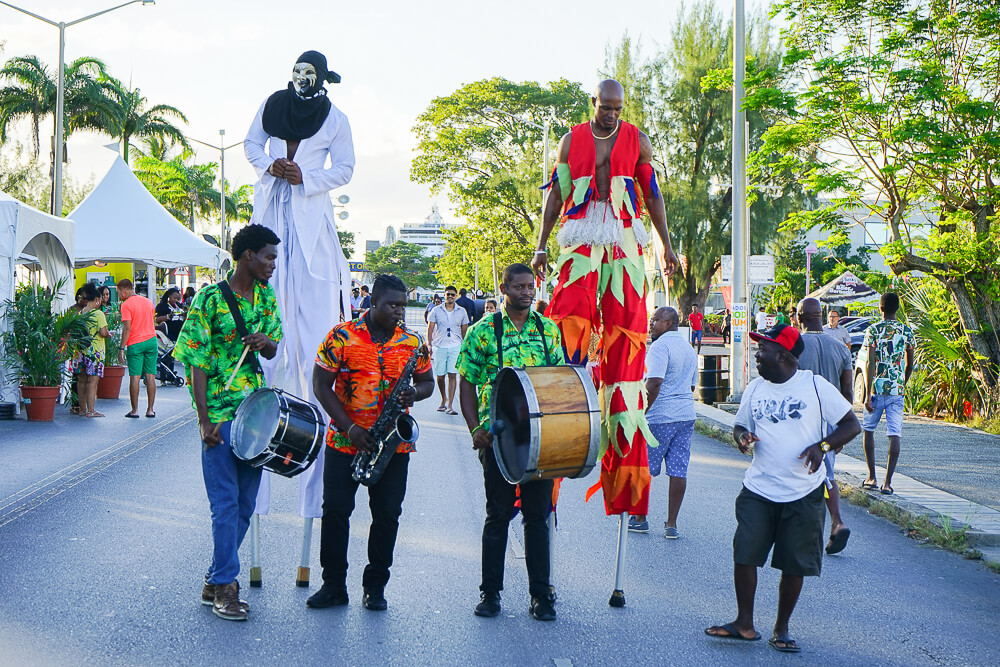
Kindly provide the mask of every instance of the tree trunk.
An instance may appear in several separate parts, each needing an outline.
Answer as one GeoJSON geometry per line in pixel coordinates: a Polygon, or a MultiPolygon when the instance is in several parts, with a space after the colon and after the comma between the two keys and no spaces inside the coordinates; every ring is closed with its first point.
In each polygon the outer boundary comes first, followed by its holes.
{"type": "Polygon", "coordinates": [[[978,364],[977,379],[988,387],[993,388],[997,387],[997,370],[1000,366],[1000,340],[991,322],[996,322],[999,314],[997,307],[983,290],[979,289],[973,284],[971,288],[964,278],[942,281],[951,295],[967,338],[974,351],[981,357],[978,364]]]}

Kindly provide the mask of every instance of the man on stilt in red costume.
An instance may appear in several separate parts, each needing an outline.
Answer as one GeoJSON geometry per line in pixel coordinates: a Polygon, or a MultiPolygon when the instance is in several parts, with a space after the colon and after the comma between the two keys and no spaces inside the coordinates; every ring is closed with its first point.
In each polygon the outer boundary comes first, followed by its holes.
{"type": "Polygon", "coordinates": [[[664,205],[651,163],[652,149],[649,138],[633,125],[620,120],[624,99],[623,87],[615,80],[604,80],[598,86],[592,99],[594,110],[592,121],[575,126],[560,140],[557,166],[549,184],[541,232],[531,267],[543,277],[547,263],[546,242],[557,221],[563,221],[557,237],[562,249],[556,265],[559,279],[546,313],[560,327],[567,364],[586,364],[592,333],[603,330],[603,355],[600,365],[602,416],[602,457],[601,480],[607,514],[647,514],[650,478],[646,444],[652,438],[645,419],[644,371],[647,331],[646,278],[643,254],[650,238],[640,219],[643,203],[662,245],[661,266],[671,276],[678,266],[668,235],[664,205]]]}

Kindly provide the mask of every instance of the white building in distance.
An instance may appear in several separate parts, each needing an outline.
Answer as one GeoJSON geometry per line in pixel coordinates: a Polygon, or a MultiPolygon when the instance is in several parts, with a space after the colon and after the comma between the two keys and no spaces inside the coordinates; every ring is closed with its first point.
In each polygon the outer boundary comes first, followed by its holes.
{"type": "Polygon", "coordinates": [[[438,205],[434,204],[430,213],[424,221],[419,223],[404,223],[396,236],[394,227],[387,228],[385,245],[390,245],[396,240],[421,246],[428,256],[439,257],[443,254],[446,247],[445,232],[457,228],[458,224],[450,224],[443,221],[438,205]]]}

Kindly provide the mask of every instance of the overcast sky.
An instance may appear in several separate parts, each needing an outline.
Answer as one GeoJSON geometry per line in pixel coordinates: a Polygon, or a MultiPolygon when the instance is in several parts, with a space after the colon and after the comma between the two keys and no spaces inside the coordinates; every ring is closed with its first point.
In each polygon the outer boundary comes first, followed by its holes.
{"type": "MultiPolygon", "coordinates": [[[[580,82],[588,90],[595,84],[607,44],[617,43],[626,31],[640,40],[648,54],[665,43],[683,0],[642,0],[626,4],[607,2],[542,2],[523,0],[496,2],[385,0],[380,2],[159,0],[153,6],[132,5],[67,29],[66,62],[87,54],[104,60],[113,75],[140,88],[151,104],[171,104],[184,112],[189,121],[185,134],[217,145],[221,128],[226,130],[226,144],[241,142],[256,110],[268,95],[285,86],[298,54],[311,48],[326,54],[330,68],[342,75],[343,84],[329,85],[331,100],[350,117],[358,161],[352,182],[337,192],[350,195],[349,220],[338,224],[358,235],[361,254],[365,239],[383,239],[385,226],[423,220],[436,200],[447,218],[453,217],[445,193],[434,199],[426,187],[408,181],[414,138],[410,130],[416,118],[434,97],[446,95],[465,83],[496,76],[544,82],[562,78],[580,82]]],[[[0,5],[0,41],[5,42],[2,59],[33,53],[54,68],[58,52],[58,29],[0,5]]],[[[69,139],[69,175],[77,181],[100,177],[108,163],[107,137],[78,132],[69,139]]],[[[114,0],[13,0],[15,4],[57,21],[70,21],[117,4],[114,0]]],[[[227,181],[236,185],[251,183],[256,179],[239,146],[226,153],[227,181]]],[[[218,152],[196,145],[198,161],[218,161],[218,152]]],[[[47,148],[51,124],[43,130],[42,145],[47,148]]],[[[26,122],[16,135],[28,143],[26,122]]],[[[731,13],[732,3],[719,3],[731,13]]]]}

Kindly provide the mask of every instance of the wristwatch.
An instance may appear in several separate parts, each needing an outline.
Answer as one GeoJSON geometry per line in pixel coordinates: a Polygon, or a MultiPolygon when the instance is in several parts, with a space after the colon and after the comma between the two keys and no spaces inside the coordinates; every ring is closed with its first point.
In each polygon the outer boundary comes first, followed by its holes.
{"type": "Polygon", "coordinates": [[[833,448],[825,439],[819,443],[819,445],[821,452],[826,453],[830,452],[833,448]]]}

